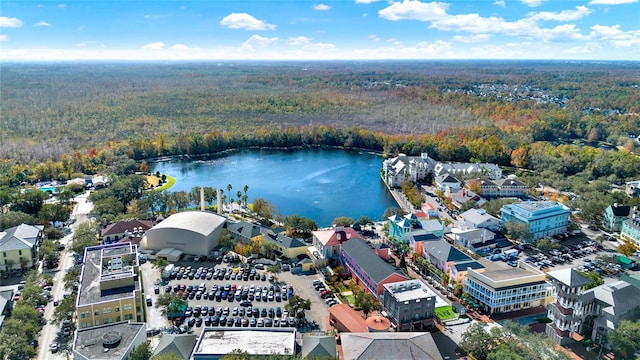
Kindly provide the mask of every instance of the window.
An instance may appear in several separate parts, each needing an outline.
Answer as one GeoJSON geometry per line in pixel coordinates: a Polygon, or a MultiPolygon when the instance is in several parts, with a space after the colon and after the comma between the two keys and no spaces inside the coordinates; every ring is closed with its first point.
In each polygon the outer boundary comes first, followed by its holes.
{"type": "Polygon", "coordinates": [[[131,314],[125,314],[124,317],[125,320],[131,320],[133,319],[133,315],[131,314]]]}
{"type": "Polygon", "coordinates": [[[115,312],[120,312],[120,307],[115,307],[115,312]]]}
{"type": "Polygon", "coordinates": [[[105,308],[103,310],[103,314],[110,314],[112,311],[110,307],[105,308]]]}
{"type": "Polygon", "coordinates": [[[125,304],[124,303],[123,308],[126,312],[126,310],[131,310],[133,308],[132,304],[125,304]]]}
{"type": "Polygon", "coordinates": [[[3,257],[7,258],[5,257],[7,257],[7,253],[5,252],[3,252],[3,257]]]}
{"type": "Polygon", "coordinates": [[[96,316],[100,315],[100,312],[96,310],[95,312],[94,310],[94,316],[96,316]]]}
{"type": "Polygon", "coordinates": [[[22,250],[19,250],[19,255],[22,255],[22,250]]]}

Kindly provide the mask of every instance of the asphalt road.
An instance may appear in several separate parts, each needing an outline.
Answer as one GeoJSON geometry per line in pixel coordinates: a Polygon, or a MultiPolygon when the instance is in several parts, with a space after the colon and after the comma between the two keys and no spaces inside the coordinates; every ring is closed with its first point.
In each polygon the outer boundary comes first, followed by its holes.
{"type": "MultiPolygon", "coordinates": [[[[88,215],[94,205],[88,201],[88,192],[78,196],[74,199],[77,203],[72,213],[72,217],[76,218],[76,222],[71,225],[72,232],[59,241],[65,245],[65,249],[60,255],[59,269],[47,270],[43,272],[53,275],[54,282],[51,293],[54,299],[62,299],[65,292],[63,280],[68,270],[74,266],[74,260],[72,254],[67,250],[71,242],[75,228],[80,224],[88,220],[88,215]]],[[[69,349],[64,348],[56,354],[52,354],[50,350],[50,346],[54,341],[58,341],[62,345],[65,339],[58,336],[60,329],[60,325],[54,325],[51,320],[53,316],[54,308],[52,301],[45,307],[45,319],[47,319],[47,323],[43,328],[39,337],[38,359],[43,360],[67,359],[67,351],[70,355],[72,336],[68,340],[69,349]]]]}

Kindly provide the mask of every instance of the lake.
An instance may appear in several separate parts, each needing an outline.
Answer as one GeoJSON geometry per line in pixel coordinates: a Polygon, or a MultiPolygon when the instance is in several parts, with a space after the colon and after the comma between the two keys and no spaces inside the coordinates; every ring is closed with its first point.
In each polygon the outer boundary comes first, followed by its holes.
{"type": "Polygon", "coordinates": [[[283,216],[298,215],[312,219],[321,227],[329,226],[335,217],[348,216],[355,220],[361,216],[367,216],[374,220],[380,220],[386,208],[398,206],[379,176],[383,158],[378,155],[361,152],[354,152],[335,149],[305,149],[288,151],[280,150],[244,150],[205,160],[193,161],[179,160],[161,162],[150,164],[150,168],[153,173],[159,171],[175,178],[176,184],[169,191],[190,191],[193,187],[208,186],[223,189],[226,195],[228,183],[233,186],[231,193],[233,199],[237,199],[236,192],[248,185],[248,203],[257,198],[263,198],[273,205],[275,209],[274,216],[279,214],[283,216]]]}

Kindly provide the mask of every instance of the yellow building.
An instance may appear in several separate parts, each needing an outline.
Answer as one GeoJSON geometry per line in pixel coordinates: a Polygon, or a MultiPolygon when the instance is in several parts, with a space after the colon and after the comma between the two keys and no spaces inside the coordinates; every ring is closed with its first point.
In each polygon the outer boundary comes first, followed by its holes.
{"type": "Polygon", "coordinates": [[[85,249],[84,260],[80,277],[80,283],[76,305],[76,313],[78,324],[80,329],[129,320],[137,322],[145,321],[144,310],[145,303],[143,298],[139,274],[139,265],[137,257],[137,247],[128,242],[108,245],[89,247],[85,249]]]}
{"type": "Polygon", "coordinates": [[[503,313],[547,305],[553,301],[550,284],[546,282],[546,274],[521,260],[515,268],[490,269],[479,271],[470,269],[467,274],[464,287],[464,291],[470,295],[483,311],[489,314],[496,314],[503,313]]]}
{"type": "Polygon", "coordinates": [[[302,241],[296,238],[290,237],[283,234],[274,234],[270,232],[263,232],[262,243],[263,241],[263,246],[267,244],[272,244],[277,252],[287,258],[292,259],[296,259],[300,255],[304,254],[308,254],[308,246],[302,241]]]}
{"type": "Polygon", "coordinates": [[[38,247],[41,243],[43,239],[43,226],[38,226],[22,224],[21,225],[9,228],[0,233],[0,270],[7,271],[32,268],[36,264],[37,260],[38,247]]]}

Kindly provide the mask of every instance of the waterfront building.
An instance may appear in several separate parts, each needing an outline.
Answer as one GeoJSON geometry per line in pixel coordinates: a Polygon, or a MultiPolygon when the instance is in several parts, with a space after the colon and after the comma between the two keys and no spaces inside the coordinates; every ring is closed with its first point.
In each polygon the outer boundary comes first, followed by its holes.
{"type": "Polygon", "coordinates": [[[501,210],[502,216],[501,222],[502,226],[506,225],[509,221],[525,224],[532,236],[531,241],[559,234],[566,233],[569,220],[570,212],[568,207],[557,202],[547,201],[527,201],[523,202],[504,205],[501,210]]]}
{"type": "Polygon", "coordinates": [[[137,254],[137,246],[127,242],[107,245],[95,246],[85,248],[76,303],[76,310],[78,326],[81,329],[129,320],[139,322],[145,321],[144,302],[139,274],[139,264],[137,254]]]}
{"type": "Polygon", "coordinates": [[[404,181],[409,181],[416,183],[428,180],[432,173],[435,162],[425,152],[419,156],[408,156],[404,154],[400,154],[396,157],[384,160],[382,166],[382,174],[384,182],[390,187],[400,187],[404,181]]]}
{"type": "Polygon", "coordinates": [[[425,284],[420,280],[414,279],[410,280],[385,284],[382,305],[384,310],[394,326],[400,331],[411,331],[422,330],[426,327],[433,326],[433,318],[436,300],[436,294],[425,284]]]}

